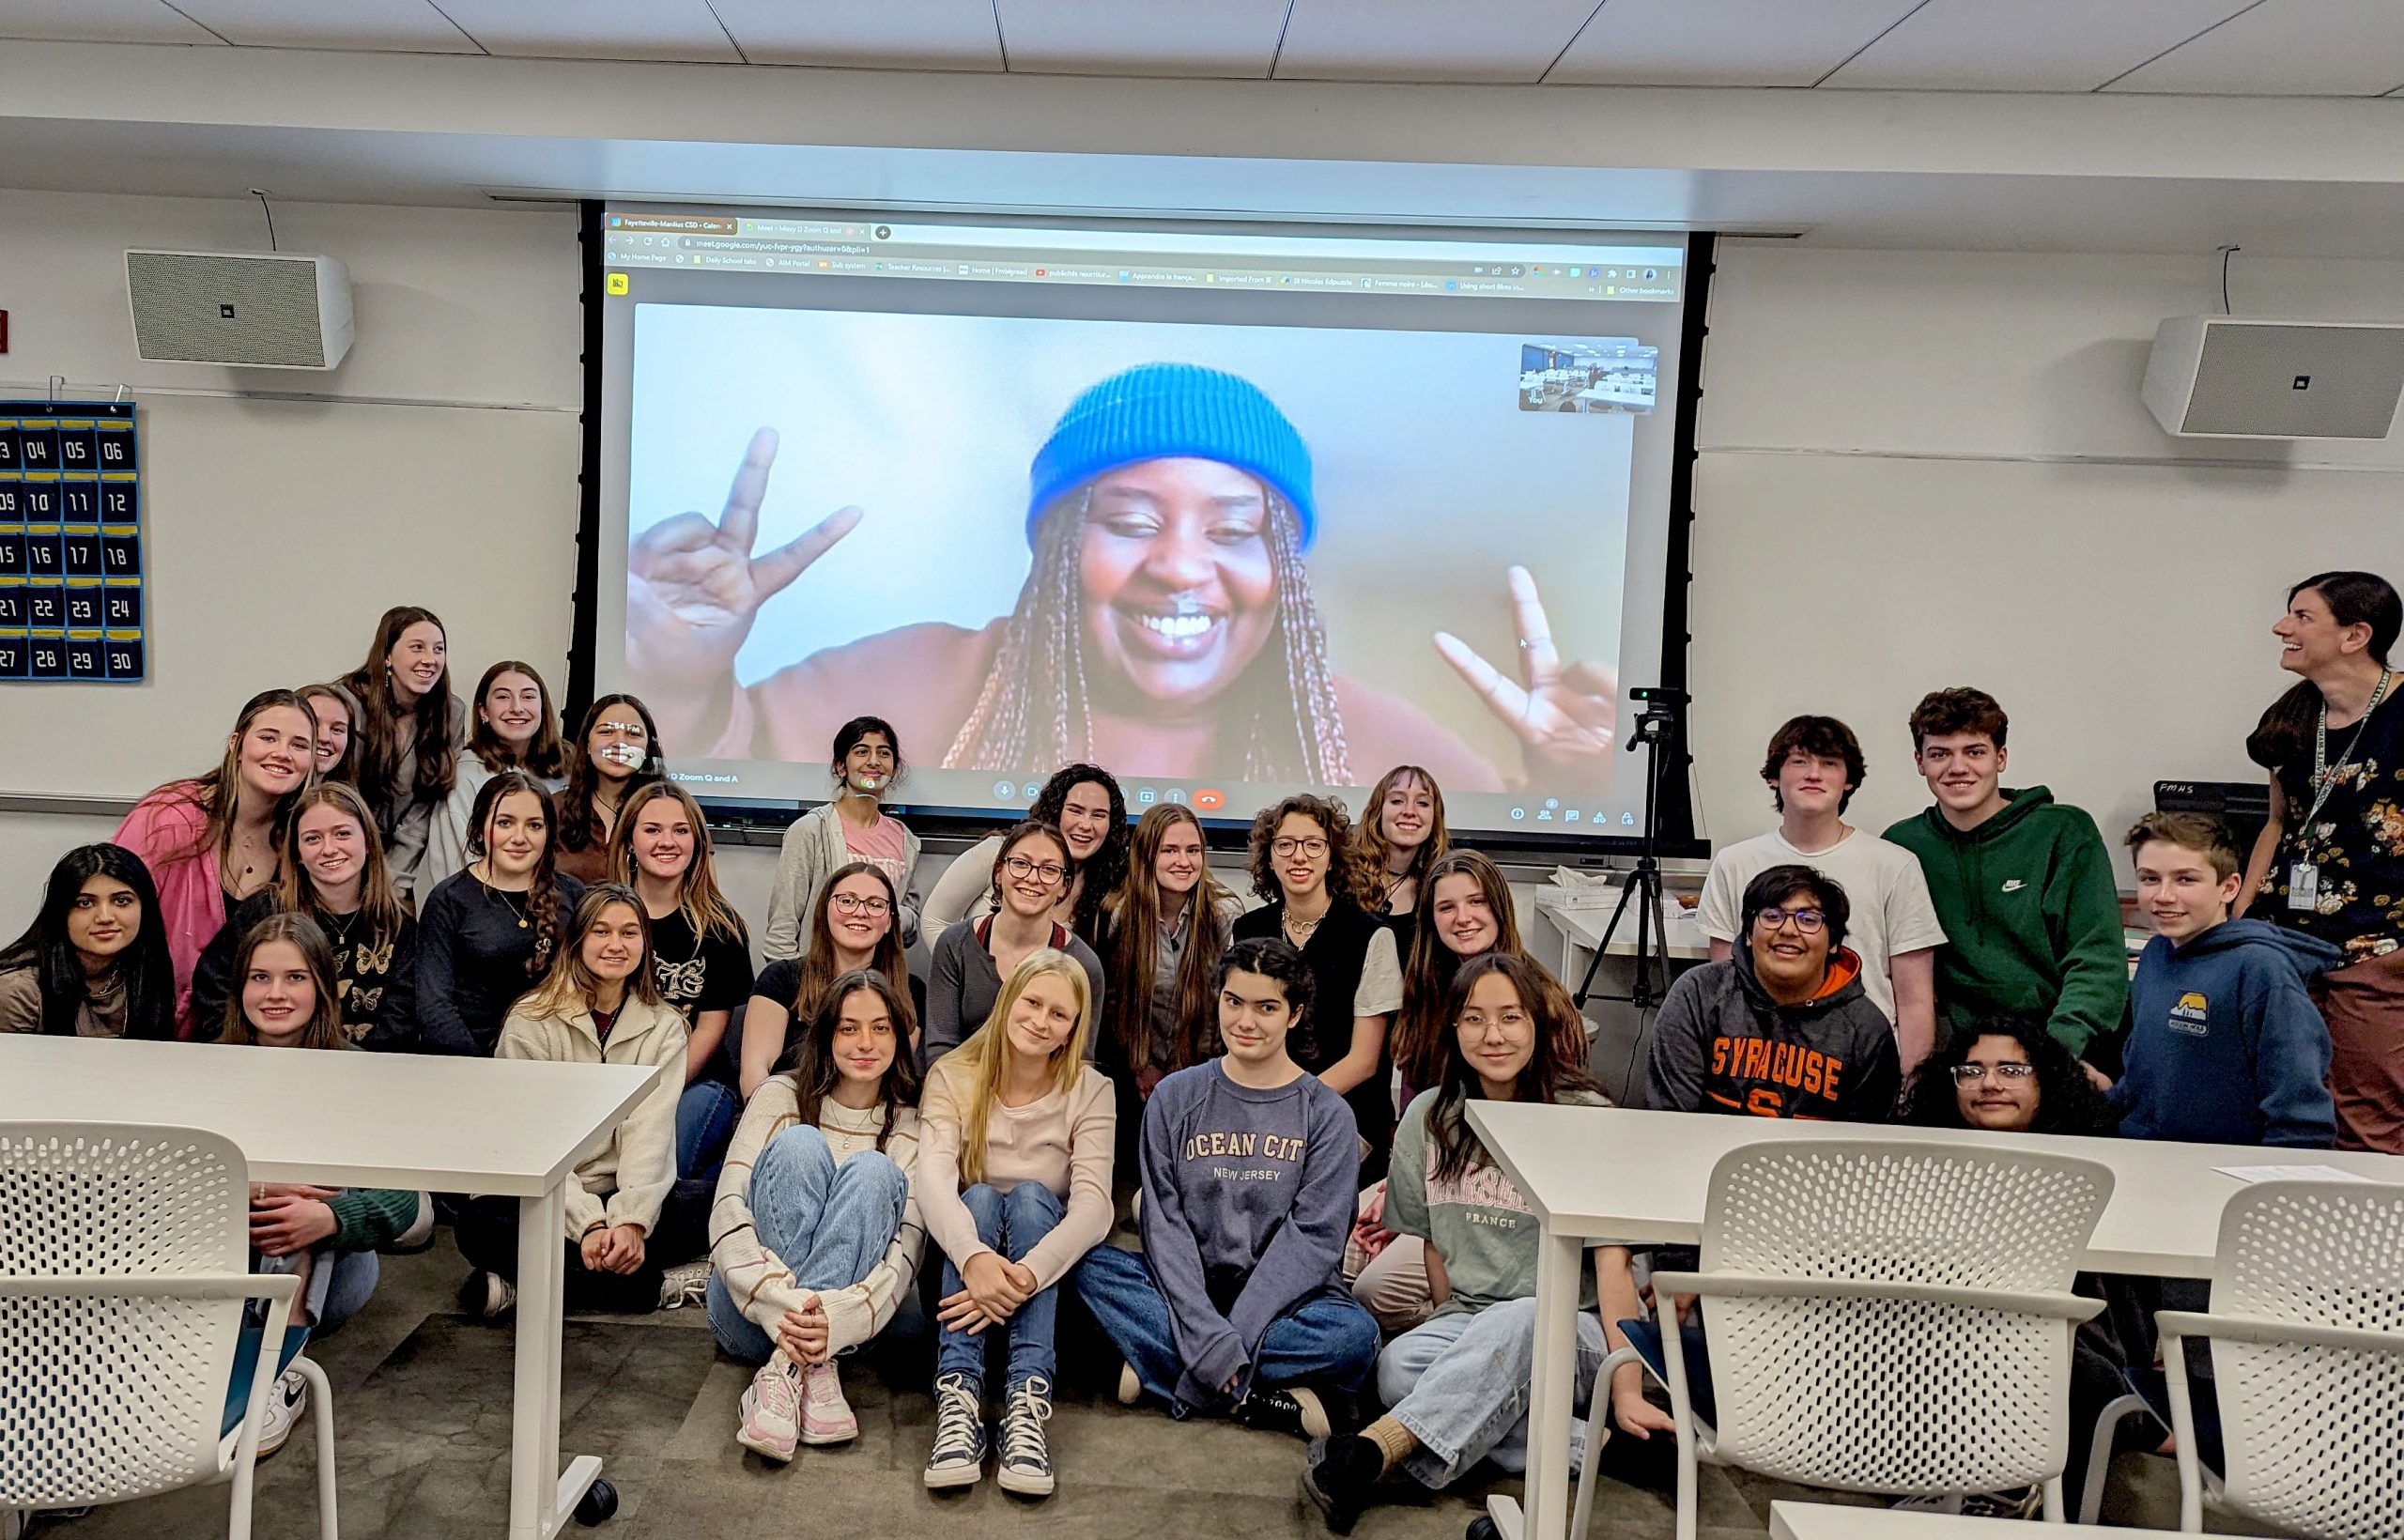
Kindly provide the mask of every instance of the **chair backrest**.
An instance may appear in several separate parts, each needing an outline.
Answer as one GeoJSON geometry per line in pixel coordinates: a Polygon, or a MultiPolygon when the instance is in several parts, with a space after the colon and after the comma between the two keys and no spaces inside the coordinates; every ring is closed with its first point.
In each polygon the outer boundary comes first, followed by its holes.
{"type": "Polygon", "coordinates": [[[7,1365],[0,1403],[0,1509],[117,1502],[185,1486],[217,1473],[224,1398],[244,1301],[110,1296],[61,1297],[10,1290],[10,1282],[38,1278],[239,1274],[247,1270],[248,1165],[240,1149],[221,1135],[197,1130],[92,1123],[0,1124],[0,1362],[7,1365]]]}
{"type": "Polygon", "coordinates": [[[2368,1352],[2317,1346],[2212,1342],[2212,1357],[2226,1450],[2224,1494],[2230,1502],[2282,1530],[2329,1540],[2404,1540],[2404,1187],[2359,1182],[2295,1182],[2255,1184],[2232,1196],[2221,1216],[2212,1312],[2394,1334],[2393,1351],[2368,1352]]]}
{"type": "MultiPolygon", "coordinates": [[[[2071,1332],[2060,1318],[1912,1300],[1713,1300],[1704,1306],[1717,1405],[1717,1456],[1764,1473],[1837,1488],[1917,1494],[2001,1490],[2058,1475],[2067,1458],[2071,1332]]],[[[1701,1248],[1703,1271],[2060,1294],[2067,1291],[2114,1184],[2109,1169],[2084,1159],[1958,1143],[1830,1140],[1769,1142],[1733,1149],[1714,1167],[1701,1248]]]]}

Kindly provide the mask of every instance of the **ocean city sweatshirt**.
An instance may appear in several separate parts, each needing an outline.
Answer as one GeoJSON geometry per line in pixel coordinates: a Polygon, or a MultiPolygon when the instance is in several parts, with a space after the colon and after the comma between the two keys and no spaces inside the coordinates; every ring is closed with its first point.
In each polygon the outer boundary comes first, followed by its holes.
{"type": "Polygon", "coordinates": [[[2124,1072],[2110,1097],[2125,1113],[2119,1131],[2125,1136],[2204,1143],[2329,1147],[2335,1138],[2335,1108],[2326,1082],[2332,1055],[2330,1035],[2307,990],[2308,979],[2338,962],[2338,948],[2306,933],[2258,920],[2239,919],[2217,925],[2176,947],[2158,935],[2144,948],[2133,988],[2134,1016],[2124,1072]]]}
{"type": "Polygon", "coordinates": [[[2075,1054],[2122,1024],[2129,993],[2119,897],[2108,851],[2088,813],[2055,802],[2047,788],[2003,792],[2006,806],[1974,829],[1960,832],[1934,806],[1888,828],[1884,837],[1919,856],[1948,943],[1936,952],[1935,986],[1939,1007],[1957,1026],[1980,1017],[2001,1015],[2043,1018],[2050,1034],[2075,1054]]]}
{"type": "Polygon", "coordinates": [[[1316,1299],[1342,1291],[1341,1264],[1359,1202],[1356,1121],[1344,1098],[1306,1072],[1274,1090],[1240,1086],[1215,1060],[1168,1075],[1156,1086],[1143,1115],[1140,1171],[1144,1198],[1140,1226],[1147,1261],[1170,1310],[1173,1335],[1183,1367],[1176,1391],[1179,1402],[1207,1410],[1243,1394],[1265,1333],[1275,1322],[1316,1299]]]}

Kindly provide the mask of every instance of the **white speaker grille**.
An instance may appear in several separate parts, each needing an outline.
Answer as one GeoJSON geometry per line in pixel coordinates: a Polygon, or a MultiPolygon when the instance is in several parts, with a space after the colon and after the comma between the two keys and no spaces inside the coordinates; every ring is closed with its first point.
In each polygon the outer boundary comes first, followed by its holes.
{"type": "Polygon", "coordinates": [[[314,260],[132,252],[126,258],[138,355],[145,360],[323,368],[326,360],[314,260]]]}
{"type": "Polygon", "coordinates": [[[2379,439],[2389,434],[2404,387],[2404,328],[2208,323],[2194,388],[2181,430],[2189,433],[2335,439],[2379,439]]]}

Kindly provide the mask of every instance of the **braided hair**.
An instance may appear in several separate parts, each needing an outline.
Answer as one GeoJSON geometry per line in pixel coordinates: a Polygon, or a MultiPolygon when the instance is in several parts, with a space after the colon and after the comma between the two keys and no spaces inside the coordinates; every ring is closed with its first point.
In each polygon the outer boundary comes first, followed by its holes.
{"type": "MultiPolygon", "coordinates": [[[[1040,520],[1030,575],[1008,621],[988,680],[942,762],[945,768],[999,769],[1094,760],[1093,718],[1085,655],[1079,552],[1090,513],[1091,483],[1054,505],[1040,520]]],[[[1243,729],[1243,779],[1350,785],[1348,752],[1327,653],[1325,629],[1302,561],[1299,519],[1285,497],[1264,485],[1267,515],[1263,531],[1277,581],[1277,646],[1283,679],[1271,683],[1263,662],[1249,668],[1223,721],[1243,729]]]]}
{"type": "Polygon", "coordinates": [[[527,771],[514,768],[500,772],[480,788],[471,811],[469,854],[473,858],[488,858],[487,836],[492,814],[503,798],[522,792],[536,798],[544,824],[544,842],[528,892],[528,916],[535,943],[524,964],[529,978],[539,979],[549,970],[556,946],[559,926],[556,863],[558,824],[556,806],[548,790],[527,771]]]}

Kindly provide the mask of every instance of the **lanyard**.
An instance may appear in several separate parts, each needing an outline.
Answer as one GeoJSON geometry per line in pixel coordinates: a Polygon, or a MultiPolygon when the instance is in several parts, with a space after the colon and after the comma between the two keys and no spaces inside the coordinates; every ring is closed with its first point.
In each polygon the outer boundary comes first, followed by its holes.
{"type": "Polygon", "coordinates": [[[2324,698],[2319,710],[2316,737],[2314,778],[2316,795],[2301,827],[2307,828],[2315,823],[2336,780],[2350,765],[2354,751],[2359,746],[2371,716],[2379,707],[2388,690],[2392,675],[2391,670],[2383,668],[2380,683],[2371,697],[2354,734],[2333,771],[2326,763],[2328,708],[2324,698]]]}

